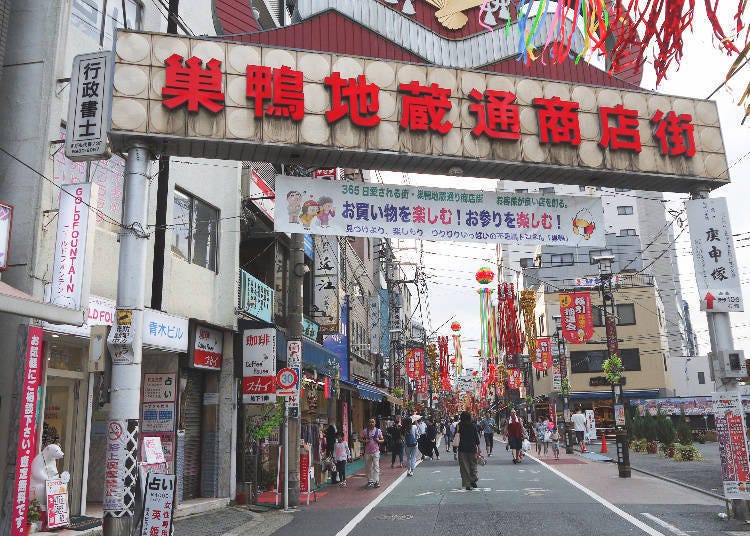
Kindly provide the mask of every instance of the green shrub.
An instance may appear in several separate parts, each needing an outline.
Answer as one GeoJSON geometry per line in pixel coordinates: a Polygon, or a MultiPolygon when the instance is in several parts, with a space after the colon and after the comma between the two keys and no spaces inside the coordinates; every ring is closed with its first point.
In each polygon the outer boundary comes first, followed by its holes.
{"type": "Polygon", "coordinates": [[[656,437],[659,442],[667,446],[671,446],[674,442],[676,437],[676,433],[672,422],[670,418],[659,411],[655,420],[656,426],[656,437]]]}
{"type": "Polygon", "coordinates": [[[675,451],[674,458],[675,461],[703,461],[703,458],[699,450],[692,444],[688,445],[680,444],[675,447],[675,451]]]}
{"type": "Polygon", "coordinates": [[[643,437],[650,442],[655,442],[657,439],[657,423],[655,418],[651,416],[647,416],[644,418],[643,429],[643,437]]]}
{"type": "Polygon", "coordinates": [[[685,445],[692,445],[693,442],[692,431],[690,427],[685,418],[684,409],[681,413],[680,418],[677,425],[677,437],[680,444],[685,445]]]}
{"type": "Polygon", "coordinates": [[[640,438],[632,441],[631,446],[631,450],[635,452],[642,453],[646,452],[648,442],[645,438],[640,438]]]}

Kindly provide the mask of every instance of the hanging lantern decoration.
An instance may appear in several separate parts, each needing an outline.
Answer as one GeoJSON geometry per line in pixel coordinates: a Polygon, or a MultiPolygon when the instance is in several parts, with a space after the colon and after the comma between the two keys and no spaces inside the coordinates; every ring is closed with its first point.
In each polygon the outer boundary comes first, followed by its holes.
{"type": "Polygon", "coordinates": [[[537,339],[536,324],[534,316],[534,310],[536,306],[536,292],[533,290],[521,290],[520,307],[523,314],[527,348],[530,356],[535,356],[537,347],[537,339]]]}
{"type": "Polygon", "coordinates": [[[461,329],[461,325],[459,322],[455,321],[454,322],[450,324],[452,325],[450,327],[452,331],[457,332],[459,332],[461,329]]]}
{"type": "Polygon", "coordinates": [[[477,282],[482,285],[489,285],[494,280],[495,274],[490,268],[486,267],[482,267],[476,272],[475,277],[477,282]]]}

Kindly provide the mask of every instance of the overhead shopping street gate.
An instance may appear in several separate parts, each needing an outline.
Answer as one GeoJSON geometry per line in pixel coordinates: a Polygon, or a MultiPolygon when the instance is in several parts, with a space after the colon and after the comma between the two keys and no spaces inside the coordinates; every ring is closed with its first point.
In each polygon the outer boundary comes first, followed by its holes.
{"type": "Polygon", "coordinates": [[[680,192],[717,188],[729,182],[717,107],[713,101],[667,96],[643,91],[608,88],[384,60],[131,31],[118,31],[115,50],[109,133],[113,151],[124,151],[138,139],[161,154],[247,161],[299,162],[318,167],[343,167],[615,187],[680,192]]]}

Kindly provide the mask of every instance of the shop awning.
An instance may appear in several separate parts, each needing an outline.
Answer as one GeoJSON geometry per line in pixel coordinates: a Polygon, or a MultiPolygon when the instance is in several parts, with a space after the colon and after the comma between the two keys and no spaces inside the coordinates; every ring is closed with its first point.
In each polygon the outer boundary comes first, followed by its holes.
{"type": "Polygon", "coordinates": [[[84,324],[87,312],[83,309],[70,309],[45,303],[7,284],[0,281],[0,312],[35,318],[51,323],[80,326],[84,324]]]}
{"type": "MultiPolygon", "coordinates": [[[[610,399],[612,396],[611,391],[596,391],[594,392],[571,392],[569,396],[572,399],[610,399]]],[[[638,398],[659,397],[659,389],[647,389],[645,390],[624,390],[623,395],[626,398],[638,398]]]]}
{"type": "Polygon", "coordinates": [[[375,387],[364,384],[358,383],[357,386],[358,392],[361,399],[373,401],[378,402],[382,401],[383,397],[383,393],[375,387]]]}

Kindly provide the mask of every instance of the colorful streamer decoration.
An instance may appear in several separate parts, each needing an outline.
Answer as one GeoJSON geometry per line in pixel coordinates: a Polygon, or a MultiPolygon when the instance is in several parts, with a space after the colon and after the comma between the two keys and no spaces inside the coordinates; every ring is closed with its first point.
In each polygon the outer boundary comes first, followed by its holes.
{"type": "MultiPolygon", "coordinates": [[[[682,57],[685,32],[692,29],[696,0],[557,0],[555,9],[551,9],[551,0],[517,0],[515,12],[518,31],[517,52],[524,65],[537,60],[561,63],[571,57],[573,37],[577,30],[583,35],[583,45],[573,59],[577,65],[581,59],[596,55],[606,57],[610,74],[617,74],[627,69],[640,70],[647,59],[647,54],[653,50],[651,59],[656,75],[657,87],[674,62],[679,66],[682,57]],[[533,45],[540,42],[538,38],[547,27],[543,47],[533,45]]],[[[742,20],[748,0],[732,2],[737,8],[731,31],[726,31],[719,18],[719,0],[704,0],[705,14],[712,27],[713,35],[719,46],[729,54],[742,55],[741,48],[747,53],[750,30],[745,30],[744,45],[736,46],[745,24],[742,20]]],[[[485,0],[478,12],[480,26],[490,29],[482,19],[491,0],[485,0]]],[[[509,34],[511,21],[509,19],[504,29],[497,30],[509,34]]]]}
{"type": "Polygon", "coordinates": [[[494,280],[495,274],[491,269],[486,267],[482,267],[476,272],[475,277],[477,282],[482,285],[486,285],[490,284],[494,280]]]}
{"type": "Polygon", "coordinates": [[[459,377],[462,375],[462,359],[461,348],[460,333],[455,332],[452,337],[454,345],[455,364],[456,376],[459,377]]]}
{"type": "Polygon", "coordinates": [[[520,304],[523,315],[526,338],[526,345],[530,356],[535,356],[537,348],[537,335],[536,324],[534,316],[534,310],[536,306],[536,292],[533,290],[521,290],[520,304]]]}

